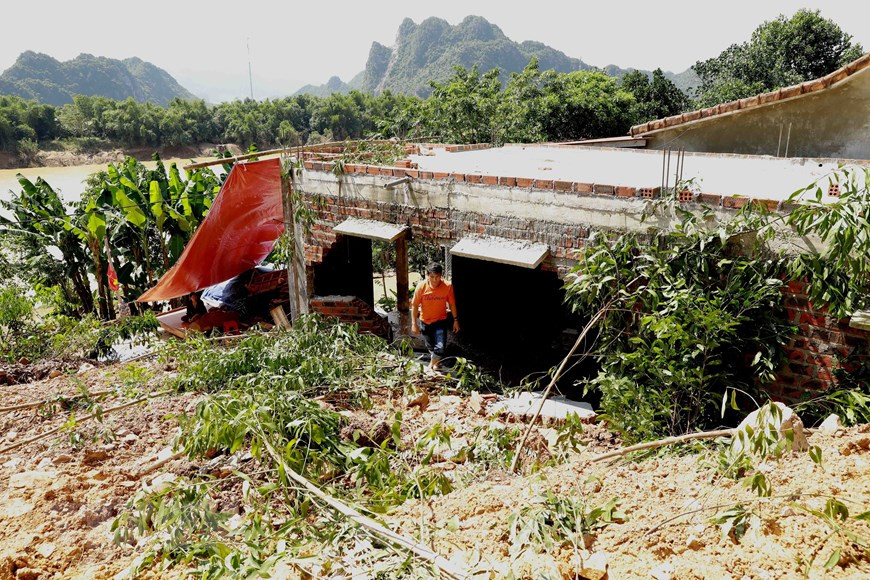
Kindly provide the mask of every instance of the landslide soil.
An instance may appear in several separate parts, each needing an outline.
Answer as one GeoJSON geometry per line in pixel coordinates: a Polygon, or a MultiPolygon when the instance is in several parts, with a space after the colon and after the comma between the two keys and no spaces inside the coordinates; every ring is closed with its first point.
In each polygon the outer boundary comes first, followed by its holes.
{"type": "MultiPolygon", "coordinates": [[[[745,486],[717,477],[710,463],[712,451],[688,454],[663,453],[639,460],[589,464],[590,456],[618,447],[618,439],[598,424],[585,426],[584,448],[561,463],[533,471],[531,461],[524,461],[526,474],[513,476],[501,468],[445,459],[438,464],[456,479],[455,491],[443,497],[409,501],[384,517],[386,521],[410,537],[426,530],[422,540],[444,555],[502,578],[512,571],[517,577],[537,578],[548,572],[575,579],[591,552],[607,561],[609,578],[675,577],[679,578],[800,578],[806,562],[815,557],[809,577],[862,578],[870,577],[870,566],[861,549],[841,536],[832,536],[826,524],[797,506],[820,509],[831,495],[846,504],[853,515],[870,509],[870,426],[842,429],[832,434],[813,433],[808,440],[823,450],[823,467],[816,466],[804,452],[762,464],[775,496],[761,501],[745,486]],[[578,552],[567,545],[546,553],[530,549],[511,558],[507,524],[512,513],[539,502],[546,491],[577,496],[591,507],[618,497],[627,520],[598,529],[578,552]],[[710,521],[712,515],[739,503],[758,513],[760,525],[750,528],[738,543],[710,521]],[[836,548],[841,550],[840,561],[828,572],[821,565],[836,548]]],[[[170,416],[192,412],[200,394],[164,396],[74,428],[82,440],[73,446],[69,430],[0,455],[0,578],[110,578],[126,568],[137,554],[134,549],[114,546],[110,524],[137,489],[160,473],[191,474],[207,463],[177,459],[145,477],[137,477],[142,467],[167,452],[178,423],[170,416]]],[[[352,425],[371,425],[373,436],[398,408],[404,412],[402,438],[410,443],[438,422],[453,427],[455,440],[470,437],[474,427],[494,424],[484,411],[488,402],[469,397],[443,396],[432,393],[427,404],[385,396],[369,411],[337,408],[352,425]]],[[[83,385],[93,392],[116,384],[122,365],[111,365],[29,383],[0,386],[1,407],[80,394],[83,385]]],[[[62,401],[44,407],[0,413],[0,448],[28,439],[88,412],[62,401]]],[[[227,485],[215,499],[221,510],[236,510],[241,504],[239,486],[227,485]]],[[[546,440],[552,440],[553,429],[537,427],[532,446],[541,461],[549,458],[546,440]]],[[[149,362],[139,364],[154,372],[151,387],[155,389],[172,370],[149,362]]],[[[870,528],[861,521],[848,524],[862,538],[870,538],[870,528]]],[[[148,573],[147,577],[179,577],[184,569],[148,573]]],[[[129,400],[118,396],[101,401],[105,409],[129,400]]]]}

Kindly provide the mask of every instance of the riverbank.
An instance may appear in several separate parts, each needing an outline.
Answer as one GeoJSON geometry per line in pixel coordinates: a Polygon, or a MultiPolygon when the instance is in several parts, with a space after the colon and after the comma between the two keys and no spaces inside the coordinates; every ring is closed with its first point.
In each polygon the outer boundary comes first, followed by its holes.
{"type": "Polygon", "coordinates": [[[229,150],[234,156],[244,152],[235,144],[223,144],[203,143],[189,146],[177,146],[122,148],[92,152],[69,150],[40,150],[31,160],[26,160],[15,154],[0,150],[0,169],[21,169],[37,167],[69,167],[93,165],[104,165],[121,161],[129,155],[141,161],[150,161],[155,151],[164,159],[176,158],[187,159],[206,157],[213,157],[215,150],[229,150]]]}

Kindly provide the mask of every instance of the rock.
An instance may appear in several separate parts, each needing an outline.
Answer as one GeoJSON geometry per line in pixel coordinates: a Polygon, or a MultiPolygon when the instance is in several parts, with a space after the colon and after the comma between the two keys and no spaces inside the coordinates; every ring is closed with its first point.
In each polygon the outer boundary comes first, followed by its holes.
{"type": "Polygon", "coordinates": [[[36,552],[45,558],[49,558],[56,550],[56,546],[51,543],[43,543],[36,547],[36,552]]]}
{"type": "Polygon", "coordinates": [[[21,488],[30,489],[39,487],[43,487],[52,483],[56,480],[58,473],[55,471],[28,471],[15,474],[10,477],[9,484],[10,488],[21,488]]]}
{"type": "Polygon", "coordinates": [[[168,473],[163,473],[152,480],[150,485],[151,489],[154,493],[160,493],[166,490],[177,478],[176,474],[168,473]]]}
{"type": "Polygon", "coordinates": [[[578,577],[588,580],[602,580],[606,579],[608,575],[607,571],[608,567],[608,554],[604,552],[595,552],[588,557],[583,559],[580,569],[578,573],[578,577]]]}
{"type": "Polygon", "coordinates": [[[470,396],[468,400],[468,405],[476,414],[481,415],[485,412],[485,402],[478,391],[473,391],[470,396]]]}
{"type": "Polygon", "coordinates": [[[430,399],[427,391],[421,390],[416,396],[412,396],[407,398],[406,406],[409,408],[417,406],[422,410],[420,411],[425,411],[429,404],[430,399]]]}
{"type": "Polygon", "coordinates": [[[21,464],[23,460],[19,457],[15,457],[2,464],[2,467],[10,469],[15,469],[21,464]]]}
{"type": "Polygon", "coordinates": [[[82,375],[95,368],[92,364],[86,362],[82,364],[79,368],[77,372],[78,375],[82,375]]]}
{"type": "Polygon", "coordinates": [[[16,498],[11,498],[6,501],[4,506],[5,510],[5,517],[12,518],[18,517],[32,511],[34,507],[32,504],[24,502],[23,500],[16,498]]]}
{"type": "Polygon", "coordinates": [[[28,365],[30,364],[30,360],[27,357],[23,356],[18,360],[18,364],[23,365],[28,365]]]}
{"type": "Polygon", "coordinates": [[[698,550],[704,547],[704,542],[700,540],[692,533],[687,539],[686,543],[686,547],[691,550],[698,550]]]}
{"type": "Polygon", "coordinates": [[[20,568],[16,570],[16,574],[15,576],[16,580],[37,580],[43,574],[42,570],[30,568],[20,568]]]}
{"type": "Polygon", "coordinates": [[[128,433],[123,437],[122,441],[126,444],[131,444],[138,440],[139,438],[136,434],[132,433],[128,433]]]}
{"type": "MultiPolygon", "coordinates": [[[[746,429],[749,425],[755,433],[773,426],[780,436],[785,438],[787,430],[792,429],[793,437],[791,449],[795,451],[806,451],[809,447],[801,420],[794,411],[782,403],[774,403],[781,412],[779,417],[775,417],[771,412],[770,407],[766,405],[748,415],[740,424],[736,430],[746,433],[746,429]]],[[[743,437],[732,437],[731,452],[737,454],[743,451],[745,443],[743,437]]]]}
{"type": "Polygon", "coordinates": [[[832,414],[827,417],[819,427],[819,432],[827,435],[831,435],[835,433],[839,430],[843,428],[843,426],[838,415],[832,414]]]}
{"type": "Polygon", "coordinates": [[[16,439],[18,435],[17,431],[13,430],[12,430],[7,433],[6,438],[7,441],[12,442],[16,439]]]}
{"type": "Polygon", "coordinates": [[[67,454],[61,454],[54,458],[53,463],[54,465],[58,465],[62,464],[67,463],[73,460],[73,457],[67,454]]]}
{"type": "Polygon", "coordinates": [[[50,379],[53,379],[62,376],[63,373],[59,370],[57,369],[53,369],[48,375],[50,379]]]}
{"type": "Polygon", "coordinates": [[[81,461],[81,463],[86,465],[100,462],[104,461],[109,458],[109,454],[103,450],[97,450],[86,453],[86,454],[81,461]]]}
{"type": "Polygon", "coordinates": [[[657,580],[670,580],[672,576],[675,572],[675,569],[673,565],[669,563],[665,563],[655,568],[650,571],[650,575],[657,580]]]}

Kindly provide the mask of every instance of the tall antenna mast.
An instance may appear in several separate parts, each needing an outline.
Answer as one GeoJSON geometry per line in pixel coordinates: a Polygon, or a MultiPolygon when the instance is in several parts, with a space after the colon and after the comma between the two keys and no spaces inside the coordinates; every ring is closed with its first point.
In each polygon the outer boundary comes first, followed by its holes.
{"type": "Polygon", "coordinates": [[[254,98],[253,88],[252,75],[251,60],[250,55],[249,38],[247,38],[246,41],[247,52],[248,56],[249,75],[250,93],[250,97],[252,101],[254,98]]]}

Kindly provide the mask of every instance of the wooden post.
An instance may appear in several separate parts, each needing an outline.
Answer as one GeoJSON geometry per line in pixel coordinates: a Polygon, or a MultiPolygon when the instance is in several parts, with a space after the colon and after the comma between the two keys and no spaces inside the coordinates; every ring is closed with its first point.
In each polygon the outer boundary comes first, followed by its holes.
{"type": "Polygon", "coordinates": [[[397,293],[397,309],[401,312],[405,312],[409,310],[409,270],[408,247],[408,238],[407,234],[403,234],[395,241],[396,247],[396,271],[397,293]]]}
{"type": "Polygon", "coordinates": [[[301,224],[296,223],[292,197],[292,187],[290,175],[284,169],[282,164],[282,175],[281,180],[285,233],[291,240],[291,249],[287,267],[288,283],[291,311],[291,322],[295,323],[298,317],[308,313],[307,279],[305,270],[304,247],[301,224]]]}

